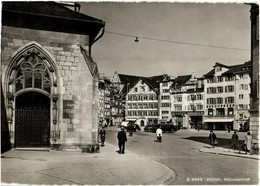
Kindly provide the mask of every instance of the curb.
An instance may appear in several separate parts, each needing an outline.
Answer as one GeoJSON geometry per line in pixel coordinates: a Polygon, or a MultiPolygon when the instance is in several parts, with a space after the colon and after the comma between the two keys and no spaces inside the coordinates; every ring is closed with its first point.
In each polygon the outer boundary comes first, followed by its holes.
{"type": "Polygon", "coordinates": [[[158,178],[148,182],[142,184],[145,185],[164,185],[168,183],[166,182],[173,181],[171,180],[175,179],[176,175],[174,171],[165,165],[150,159],[148,160],[151,161],[152,161],[160,166],[165,167],[163,168],[167,169],[167,175],[163,175],[158,178]]]}
{"type": "Polygon", "coordinates": [[[230,156],[243,158],[250,159],[259,160],[259,157],[252,157],[248,156],[246,157],[241,154],[242,155],[230,154],[222,152],[215,152],[202,150],[198,150],[201,152],[213,154],[220,155],[230,156]]]}

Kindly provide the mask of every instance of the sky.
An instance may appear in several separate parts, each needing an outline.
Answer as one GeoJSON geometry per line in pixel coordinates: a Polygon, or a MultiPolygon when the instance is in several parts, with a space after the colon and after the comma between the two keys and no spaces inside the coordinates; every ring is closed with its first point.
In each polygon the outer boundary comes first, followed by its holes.
{"type": "Polygon", "coordinates": [[[92,47],[92,57],[98,65],[99,71],[109,77],[113,76],[115,71],[122,74],[142,76],[151,76],[164,74],[168,74],[174,76],[193,74],[197,77],[201,77],[212,69],[215,63],[217,62],[227,65],[241,64],[250,60],[250,6],[240,3],[230,3],[226,4],[220,3],[184,3],[162,2],[99,2],[80,2],[81,6],[80,12],[85,14],[102,20],[106,23],[104,36],[96,42],[92,47]],[[243,49],[241,50],[225,49],[228,48],[243,49]],[[135,42],[135,37],[138,37],[139,42],[135,42]],[[223,48],[208,47],[210,46],[219,46],[223,48]],[[206,45],[206,47],[202,46],[197,45],[206,45]]]}

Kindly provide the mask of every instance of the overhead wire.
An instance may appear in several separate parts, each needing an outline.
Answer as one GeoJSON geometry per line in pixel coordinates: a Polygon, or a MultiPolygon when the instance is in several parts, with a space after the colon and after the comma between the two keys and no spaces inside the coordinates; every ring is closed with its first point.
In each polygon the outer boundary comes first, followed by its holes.
{"type": "Polygon", "coordinates": [[[125,34],[116,32],[106,31],[105,32],[105,33],[127,37],[135,38],[136,40],[134,41],[140,41],[136,39],[139,39],[150,40],[154,41],[165,42],[177,44],[187,45],[194,46],[204,47],[213,48],[225,49],[234,50],[247,51],[247,52],[251,50],[247,49],[237,48],[232,47],[218,46],[203,44],[193,43],[189,42],[175,41],[171,40],[167,40],[155,38],[145,37],[133,35],[125,34]]]}

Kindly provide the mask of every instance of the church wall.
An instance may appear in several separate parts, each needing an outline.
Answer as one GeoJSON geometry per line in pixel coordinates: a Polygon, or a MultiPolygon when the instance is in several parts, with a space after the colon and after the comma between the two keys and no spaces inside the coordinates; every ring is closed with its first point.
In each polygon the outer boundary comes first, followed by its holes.
{"type": "MultiPolygon", "coordinates": [[[[57,109],[58,115],[56,124],[51,121],[52,125],[51,132],[56,134],[51,134],[51,145],[55,144],[60,145],[64,148],[73,146],[75,147],[88,144],[93,144],[97,142],[96,131],[97,133],[97,124],[93,123],[95,115],[93,111],[93,78],[89,70],[85,60],[81,52],[80,47],[81,46],[88,51],[89,39],[88,35],[82,35],[48,31],[20,28],[8,26],[2,26],[1,58],[2,64],[2,73],[4,73],[8,66],[14,53],[22,47],[33,41],[37,43],[50,53],[59,72],[57,78],[57,86],[52,88],[51,94],[57,96],[58,96],[57,109]]],[[[11,143],[13,143],[14,133],[14,128],[10,128],[11,138],[11,143]]],[[[4,91],[6,91],[6,85],[2,81],[4,91]]],[[[4,92],[4,96],[6,96],[6,92],[4,92]]]]}

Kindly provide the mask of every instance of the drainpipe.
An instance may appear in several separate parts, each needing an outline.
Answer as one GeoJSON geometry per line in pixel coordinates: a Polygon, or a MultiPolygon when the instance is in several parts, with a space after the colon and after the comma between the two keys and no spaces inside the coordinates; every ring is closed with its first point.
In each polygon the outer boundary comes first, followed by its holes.
{"type": "Polygon", "coordinates": [[[105,29],[105,22],[102,22],[101,34],[99,31],[100,35],[98,37],[97,36],[91,44],[90,42],[89,49],[89,54],[91,57],[91,48],[93,44],[97,41],[104,35],[105,29]]]}

